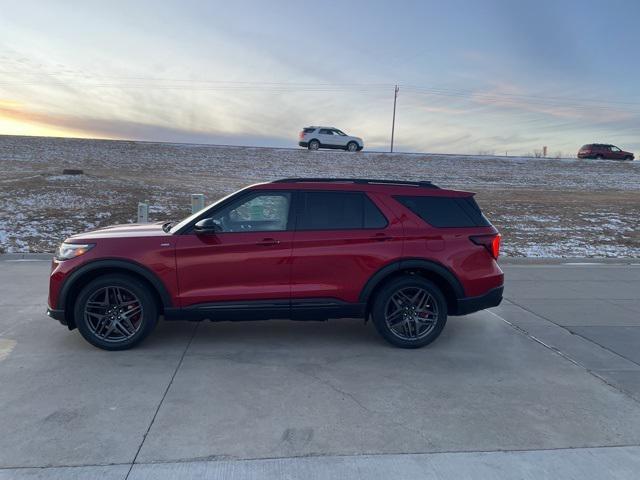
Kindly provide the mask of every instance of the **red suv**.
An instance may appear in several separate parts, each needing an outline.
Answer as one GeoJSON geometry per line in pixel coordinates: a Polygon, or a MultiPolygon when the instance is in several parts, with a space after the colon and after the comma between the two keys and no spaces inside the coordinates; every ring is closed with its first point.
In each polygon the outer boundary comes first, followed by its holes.
{"type": "Polygon", "coordinates": [[[411,348],[427,345],[439,336],[449,315],[462,315],[500,304],[503,290],[503,274],[496,262],[501,236],[482,213],[471,193],[438,188],[429,182],[408,182],[385,180],[299,178],[248,186],[178,223],[120,225],[72,236],[61,245],[51,267],[48,314],[73,330],[76,326],[85,339],[97,347],[112,350],[131,348],[150,333],[161,315],[167,320],[245,320],[270,319],[323,320],[331,318],[354,317],[371,318],[380,334],[395,346],[411,348]]]}
{"type": "Polygon", "coordinates": [[[582,159],[602,159],[625,160],[634,160],[634,154],[630,152],[624,151],[616,146],[608,144],[589,144],[581,146],[577,156],[582,159]]]}

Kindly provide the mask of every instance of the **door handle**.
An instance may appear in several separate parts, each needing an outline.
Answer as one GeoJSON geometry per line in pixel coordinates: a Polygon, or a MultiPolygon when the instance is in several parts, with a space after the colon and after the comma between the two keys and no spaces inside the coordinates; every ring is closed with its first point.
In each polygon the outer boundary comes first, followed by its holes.
{"type": "Polygon", "coordinates": [[[393,239],[393,237],[386,235],[388,234],[382,233],[378,233],[373,236],[373,238],[374,240],[379,241],[389,241],[393,239]]]}
{"type": "Polygon", "coordinates": [[[257,242],[257,245],[262,246],[272,246],[277,245],[281,242],[279,240],[272,238],[265,238],[257,242]]]}

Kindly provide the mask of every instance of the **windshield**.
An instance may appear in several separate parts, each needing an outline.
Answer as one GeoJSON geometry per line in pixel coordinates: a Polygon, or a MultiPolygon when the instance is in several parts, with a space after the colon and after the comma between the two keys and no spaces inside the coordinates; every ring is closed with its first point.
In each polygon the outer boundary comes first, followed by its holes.
{"type": "Polygon", "coordinates": [[[174,225],[173,224],[167,233],[174,234],[179,231],[185,226],[194,220],[206,210],[224,201],[234,195],[245,189],[242,190],[234,192],[226,196],[221,198],[215,202],[209,205],[187,217],[174,225]]]}

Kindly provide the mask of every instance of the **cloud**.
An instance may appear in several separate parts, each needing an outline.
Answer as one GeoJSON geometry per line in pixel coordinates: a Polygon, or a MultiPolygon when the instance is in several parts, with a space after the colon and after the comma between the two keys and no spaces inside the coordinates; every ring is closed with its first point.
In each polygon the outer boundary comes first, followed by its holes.
{"type": "Polygon", "coordinates": [[[32,124],[38,124],[65,129],[73,133],[80,133],[84,136],[92,136],[98,138],[139,140],[144,141],[160,141],[182,143],[209,143],[235,145],[276,146],[294,146],[290,140],[279,137],[212,131],[202,131],[165,126],[157,124],[115,119],[108,119],[85,116],[64,115],[33,111],[20,107],[17,103],[2,101],[0,105],[0,119],[32,124]]]}
{"type": "Polygon", "coordinates": [[[519,88],[511,84],[502,84],[490,89],[478,90],[471,95],[471,100],[477,104],[490,106],[494,108],[505,109],[538,114],[542,114],[561,119],[578,119],[602,122],[623,122],[638,116],[635,113],[614,107],[610,107],[584,100],[572,102],[568,100],[553,99],[528,95],[519,88]]]}

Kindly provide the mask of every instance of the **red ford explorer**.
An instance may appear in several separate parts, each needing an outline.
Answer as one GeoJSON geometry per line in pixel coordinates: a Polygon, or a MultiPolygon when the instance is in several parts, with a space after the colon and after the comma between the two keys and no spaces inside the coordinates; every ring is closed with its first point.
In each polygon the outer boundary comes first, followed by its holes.
{"type": "Polygon", "coordinates": [[[449,315],[463,315],[501,303],[504,277],[497,261],[501,236],[482,213],[471,193],[438,188],[430,182],[410,182],[386,180],[296,178],[248,186],[178,223],[134,224],[115,226],[72,236],[61,245],[53,261],[50,283],[48,314],[71,329],[77,328],[87,341],[100,348],[115,350],[130,348],[145,338],[153,329],[161,315],[166,320],[241,320],[274,319],[317,320],[350,317],[370,318],[381,335],[393,345],[410,348],[425,346],[439,336],[449,315]]]}

